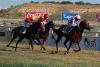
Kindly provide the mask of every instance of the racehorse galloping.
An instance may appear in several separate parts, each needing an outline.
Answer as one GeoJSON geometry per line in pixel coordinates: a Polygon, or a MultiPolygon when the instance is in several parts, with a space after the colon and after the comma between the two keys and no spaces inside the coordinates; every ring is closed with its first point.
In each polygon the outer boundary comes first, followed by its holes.
{"type": "MultiPolygon", "coordinates": [[[[35,37],[37,30],[38,32],[38,28],[40,24],[40,23],[37,22],[35,23],[29,27],[29,32],[28,30],[25,34],[21,33],[20,32],[20,31],[23,26],[19,26],[19,27],[13,29],[11,33],[12,33],[12,38],[10,42],[7,46],[8,48],[14,39],[15,40],[18,36],[19,38],[19,39],[16,44],[15,51],[16,51],[18,43],[20,42],[25,38],[29,40],[29,42],[31,45],[32,50],[33,50],[32,39],[34,41],[35,38],[41,45],[41,50],[42,48],[45,49],[41,43],[39,38],[35,37]]],[[[45,31],[46,33],[49,32],[50,28],[54,27],[52,26],[53,24],[53,22],[49,21],[48,25],[47,23],[46,26],[46,30],[45,31]]],[[[47,36],[44,35],[46,38],[45,39],[41,36],[42,39],[44,39],[44,42],[47,37],[47,36]]],[[[42,34],[41,32],[40,36],[42,34]]]]}
{"type": "Polygon", "coordinates": [[[80,43],[82,36],[82,35],[84,31],[84,29],[90,30],[90,26],[88,22],[86,21],[88,20],[84,20],[80,22],[79,26],[74,28],[70,31],[68,32],[70,33],[62,33],[62,30],[60,34],[60,35],[58,35],[58,37],[56,41],[56,51],[54,52],[58,53],[58,43],[62,37],[63,36],[60,36],[61,34],[65,37],[64,46],[66,47],[67,51],[66,50],[64,54],[68,53],[67,54],[69,53],[69,49],[71,48],[72,43],[76,43],[76,45],[77,45],[79,49],[77,50],[73,50],[75,51],[76,51],[76,52],[81,50],[79,43],[80,43]],[[66,44],[68,41],[70,41],[69,46],[68,48],[66,44]]]}
{"type": "Polygon", "coordinates": [[[52,33],[52,39],[54,39],[56,43],[56,49],[55,53],[58,53],[58,43],[64,35],[63,32],[63,31],[66,26],[67,25],[61,25],[58,29],[54,28],[53,31],[57,36],[55,39],[55,37],[52,33]]]}
{"type": "Polygon", "coordinates": [[[12,36],[11,40],[7,46],[8,48],[13,41],[14,40],[18,37],[19,37],[19,38],[16,43],[15,51],[16,51],[18,43],[20,42],[25,38],[29,40],[29,44],[31,44],[32,52],[33,50],[32,40],[34,40],[32,33],[33,35],[32,31],[34,30],[32,30],[35,26],[34,32],[36,32],[36,28],[37,30],[36,26],[37,28],[39,24],[37,23],[35,23],[29,27],[28,30],[28,32],[27,30],[25,34],[21,33],[21,28],[22,30],[23,26],[21,26],[14,28],[11,32],[12,36]]]}
{"type": "Polygon", "coordinates": [[[44,46],[43,46],[45,41],[46,41],[47,38],[49,34],[50,28],[54,29],[54,22],[53,21],[48,21],[50,22],[45,25],[45,32],[39,32],[39,39],[42,39],[44,41],[42,42],[41,43],[41,51],[42,49],[45,50],[44,46]]]}

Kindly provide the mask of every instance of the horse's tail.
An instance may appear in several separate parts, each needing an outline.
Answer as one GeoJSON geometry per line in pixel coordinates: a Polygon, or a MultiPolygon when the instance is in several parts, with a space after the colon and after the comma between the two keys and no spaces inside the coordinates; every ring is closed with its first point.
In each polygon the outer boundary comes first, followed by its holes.
{"type": "Polygon", "coordinates": [[[12,36],[14,32],[15,28],[14,30],[13,28],[10,35],[12,36]]]}

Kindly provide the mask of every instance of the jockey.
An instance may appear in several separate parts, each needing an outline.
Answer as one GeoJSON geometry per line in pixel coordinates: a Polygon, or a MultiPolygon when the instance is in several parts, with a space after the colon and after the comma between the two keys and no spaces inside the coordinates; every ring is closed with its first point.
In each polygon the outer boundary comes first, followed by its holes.
{"type": "Polygon", "coordinates": [[[40,30],[42,32],[46,31],[45,30],[45,25],[49,22],[48,15],[49,14],[44,14],[43,16],[39,17],[40,27],[39,31],[40,30]]]}
{"type": "Polygon", "coordinates": [[[30,17],[32,18],[33,24],[39,20],[34,16],[30,17]]]}
{"type": "Polygon", "coordinates": [[[68,20],[68,24],[66,28],[64,30],[65,32],[69,32],[71,29],[72,28],[78,26],[79,23],[78,22],[80,21],[81,17],[80,15],[75,15],[77,16],[72,17],[69,19],[68,20]]]}
{"type": "Polygon", "coordinates": [[[44,14],[44,21],[46,25],[49,21],[49,15],[48,14],[44,14]]]}
{"type": "Polygon", "coordinates": [[[27,16],[24,23],[24,28],[22,29],[23,32],[22,32],[24,34],[26,33],[27,28],[31,25],[32,25],[34,19],[32,16],[27,16]],[[24,29],[24,30],[23,30],[24,29]]]}
{"type": "Polygon", "coordinates": [[[40,24],[38,31],[39,33],[39,31],[44,32],[45,30],[44,24],[45,25],[44,21],[44,17],[42,16],[40,16],[38,20],[38,21],[40,24]]]}

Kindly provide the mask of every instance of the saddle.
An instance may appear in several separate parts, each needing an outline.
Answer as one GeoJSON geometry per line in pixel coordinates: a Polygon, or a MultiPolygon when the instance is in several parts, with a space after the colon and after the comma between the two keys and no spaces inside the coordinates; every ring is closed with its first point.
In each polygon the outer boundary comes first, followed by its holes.
{"type": "Polygon", "coordinates": [[[67,34],[73,29],[78,28],[78,26],[74,26],[76,27],[65,28],[64,31],[64,33],[68,33],[67,34]]]}
{"type": "Polygon", "coordinates": [[[42,33],[46,31],[44,29],[40,29],[39,32],[42,33]]]}
{"type": "Polygon", "coordinates": [[[30,32],[29,27],[23,27],[25,26],[21,27],[20,33],[26,34],[24,33],[29,32],[30,32]]]}

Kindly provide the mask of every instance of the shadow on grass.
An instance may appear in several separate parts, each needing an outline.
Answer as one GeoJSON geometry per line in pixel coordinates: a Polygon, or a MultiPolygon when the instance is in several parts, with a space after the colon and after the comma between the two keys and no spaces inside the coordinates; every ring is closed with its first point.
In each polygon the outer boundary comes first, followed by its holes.
{"type": "Polygon", "coordinates": [[[4,48],[1,48],[0,51],[9,51],[7,52],[12,51],[4,48]]]}

